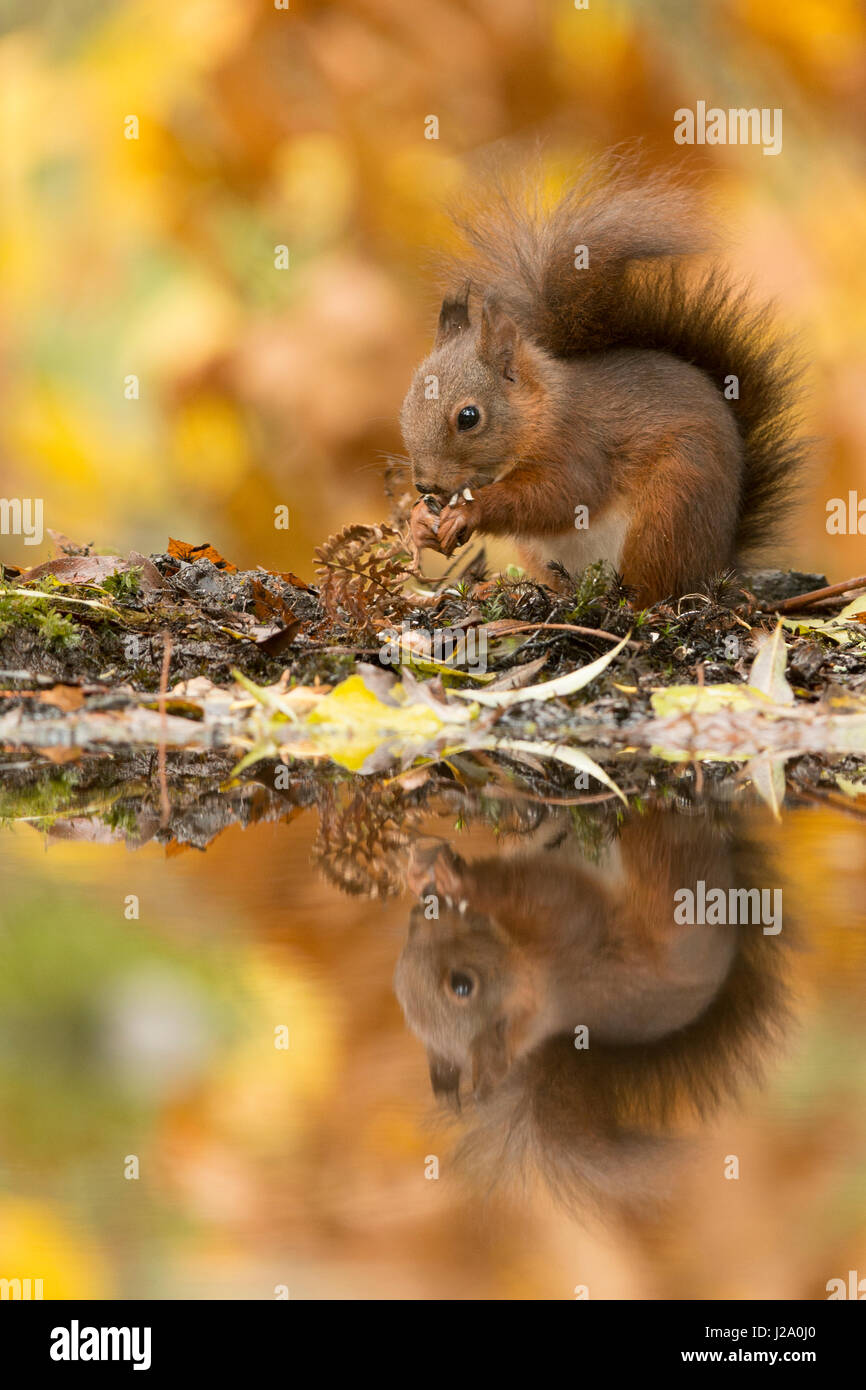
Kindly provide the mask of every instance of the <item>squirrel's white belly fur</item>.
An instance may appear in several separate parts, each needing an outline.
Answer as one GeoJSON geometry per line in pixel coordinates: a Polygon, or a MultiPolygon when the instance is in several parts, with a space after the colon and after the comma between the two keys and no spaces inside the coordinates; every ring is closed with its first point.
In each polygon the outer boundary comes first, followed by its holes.
{"type": "Polygon", "coordinates": [[[590,512],[588,527],[581,529],[575,529],[552,536],[533,538],[529,544],[523,541],[523,548],[531,554],[540,569],[554,561],[559,562],[571,573],[577,573],[598,560],[606,560],[615,571],[620,569],[622,553],[631,518],[628,510],[622,503],[607,508],[596,521],[590,512]]]}

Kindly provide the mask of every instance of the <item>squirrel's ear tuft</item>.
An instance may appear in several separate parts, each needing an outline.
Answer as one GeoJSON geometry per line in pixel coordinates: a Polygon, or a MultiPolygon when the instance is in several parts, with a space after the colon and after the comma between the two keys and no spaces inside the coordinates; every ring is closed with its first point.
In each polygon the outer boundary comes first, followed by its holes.
{"type": "Polygon", "coordinates": [[[519,333],[516,323],[494,300],[487,299],[482,308],[478,355],[510,380],[515,380],[515,360],[519,339],[519,333]]]}
{"type": "Polygon", "coordinates": [[[467,281],[457,295],[452,297],[447,297],[443,300],[440,312],[435,343],[437,347],[453,336],[468,329],[470,325],[468,304],[470,291],[470,285],[467,281]]]}

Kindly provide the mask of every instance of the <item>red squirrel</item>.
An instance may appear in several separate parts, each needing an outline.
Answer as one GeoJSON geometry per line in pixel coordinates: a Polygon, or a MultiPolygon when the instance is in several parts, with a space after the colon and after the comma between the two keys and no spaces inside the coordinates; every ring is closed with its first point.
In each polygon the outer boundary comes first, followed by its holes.
{"type": "Polygon", "coordinates": [[[797,924],[786,917],[783,931],[768,936],[754,918],[736,925],[685,924],[677,918],[678,893],[700,882],[729,891],[774,883],[777,868],[748,825],[654,808],[626,819],[614,840],[598,854],[589,854],[564,814],[556,813],[516,843],[467,862],[445,841],[421,840],[412,845],[407,884],[417,897],[393,982],[409,1028],[425,1042],[433,1091],[440,1103],[463,1113],[465,1126],[454,1160],[485,1191],[503,1179],[523,1185],[535,1170],[568,1207],[657,1197],[668,1184],[687,1114],[706,1116],[761,1074],[774,1042],[779,1042],[790,1022],[790,951],[798,939],[797,924]]]}
{"type": "Polygon", "coordinates": [[[572,1033],[575,1022],[588,1026],[595,1046],[648,1046],[695,1023],[722,991],[738,951],[741,933],[726,925],[683,925],[676,922],[676,891],[701,879],[725,891],[738,885],[733,855],[723,836],[702,822],[658,811],[626,823],[617,842],[596,865],[587,860],[574,834],[550,839],[550,826],[511,853],[466,863],[445,842],[420,841],[413,847],[408,880],[422,901],[411,913],[408,938],[395,973],[395,990],[408,1021],[426,1042],[435,1092],[440,1076],[469,1077],[476,1098],[485,1099],[515,1063],[549,1037],[572,1033]],[[435,894],[436,913],[426,914],[429,893],[435,894]]]}
{"type": "Polygon", "coordinates": [[[595,560],[606,560],[643,605],[696,590],[775,537],[801,464],[803,446],[793,427],[798,371],[790,348],[769,325],[766,306],[754,306],[718,267],[691,276],[688,257],[703,246],[690,195],[675,179],[657,173],[641,180],[628,160],[595,165],[548,210],[539,199],[496,186],[460,224],[468,249],[454,263],[432,353],[418,367],[403,405],[400,423],[416,489],[422,494],[409,521],[414,542],[449,555],[474,533],[514,538],[529,572],[552,583],[551,561],[573,575],[595,560]]]}

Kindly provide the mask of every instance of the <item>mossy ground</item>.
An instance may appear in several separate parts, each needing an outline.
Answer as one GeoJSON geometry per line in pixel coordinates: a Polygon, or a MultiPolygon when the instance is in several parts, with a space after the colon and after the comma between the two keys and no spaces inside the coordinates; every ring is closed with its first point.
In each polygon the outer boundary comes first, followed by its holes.
{"type": "MultiPolygon", "coordinates": [[[[334,686],[354,671],[359,660],[377,665],[386,621],[373,619],[362,629],[344,614],[324,611],[318,589],[262,570],[241,572],[203,554],[184,560],[166,552],[95,581],[69,582],[49,574],[33,580],[7,571],[0,580],[0,712],[23,707],[36,717],[57,715],[47,695],[57,686],[79,688],[91,708],[121,711],[143,692],[158,692],[168,652],[168,688],[199,676],[228,687],[236,669],[261,686],[284,678],[288,685],[334,686]]],[[[623,588],[600,567],[592,567],[562,593],[513,574],[482,583],[469,580],[444,586],[434,602],[404,605],[404,619],[415,634],[476,627],[486,638],[486,673],[497,675],[537,662],[536,680],[549,680],[597,658],[630,632],[632,645],[567,707],[557,701],[538,707],[532,728],[538,737],[553,741],[567,733],[575,706],[591,700],[595,724],[616,730],[647,717],[652,691],[666,685],[744,683],[760,636],[774,626],[773,602],[821,585],[822,576],[765,572],[745,582],[724,579],[710,592],[636,612],[623,588]]],[[[97,811],[105,825],[125,832],[170,834],[160,803],[155,753],[132,748],[56,764],[48,750],[11,748],[0,756],[0,816],[38,819],[97,811]]],[[[230,754],[172,753],[164,760],[177,836],[201,844],[226,823],[250,814],[284,815],[286,798],[274,791],[273,769],[265,762],[247,775],[243,792],[229,776],[236,759],[230,754]]],[[[819,702],[830,692],[866,693],[866,642],[841,644],[819,630],[787,635],[789,679],[801,701],[819,702]]],[[[454,759],[428,780],[428,789],[459,785],[493,804],[503,789],[517,800],[576,799],[573,772],[550,766],[542,774],[508,765],[499,780],[467,757],[454,759]]],[[[619,758],[617,781],[635,799],[687,794],[736,774],[737,768],[720,764],[675,766],[654,757],[619,758]]],[[[311,798],[359,780],[323,764],[293,768],[285,792],[311,798]]],[[[789,763],[789,780],[817,789],[827,780],[822,758],[806,756],[789,763]]],[[[365,796],[374,798],[380,779],[366,779],[365,796]]],[[[421,657],[415,671],[430,674],[421,657]]],[[[841,760],[852,775],[855,760],[841,760]]]]}

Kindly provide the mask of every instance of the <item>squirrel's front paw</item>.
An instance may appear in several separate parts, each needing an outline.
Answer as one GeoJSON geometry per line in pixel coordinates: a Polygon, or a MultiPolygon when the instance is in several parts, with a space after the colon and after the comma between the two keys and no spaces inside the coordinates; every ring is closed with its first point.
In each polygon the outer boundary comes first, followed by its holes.
{"type": "Polygon", "coordinates": [[[407,885],[412,892],[421,897],[430,892],[442,894],[445,898],[458,899],[463,898],[462,874],[465,867],[464,862],[445,841],[425,837],[414,843],[409,855],[407,871],[407,885]]]}
{"type": "Polygon", "coordinates": [[[418,550],[425,548],[439,550],[438,531],[440,517],[428,509],[426,502],[423,498],[414,507],[411,512],[409,522],[411,537],[418,550]]]}
{"type": "Polygon", "coordinates": [[[480,523],[480,506],[475,500],[468,502],[462,501],[455,505],[447,505],[440,514],[437,538],[438,548],[444,555],[449,556],[460,545],[468,541],[480,523]]]}

